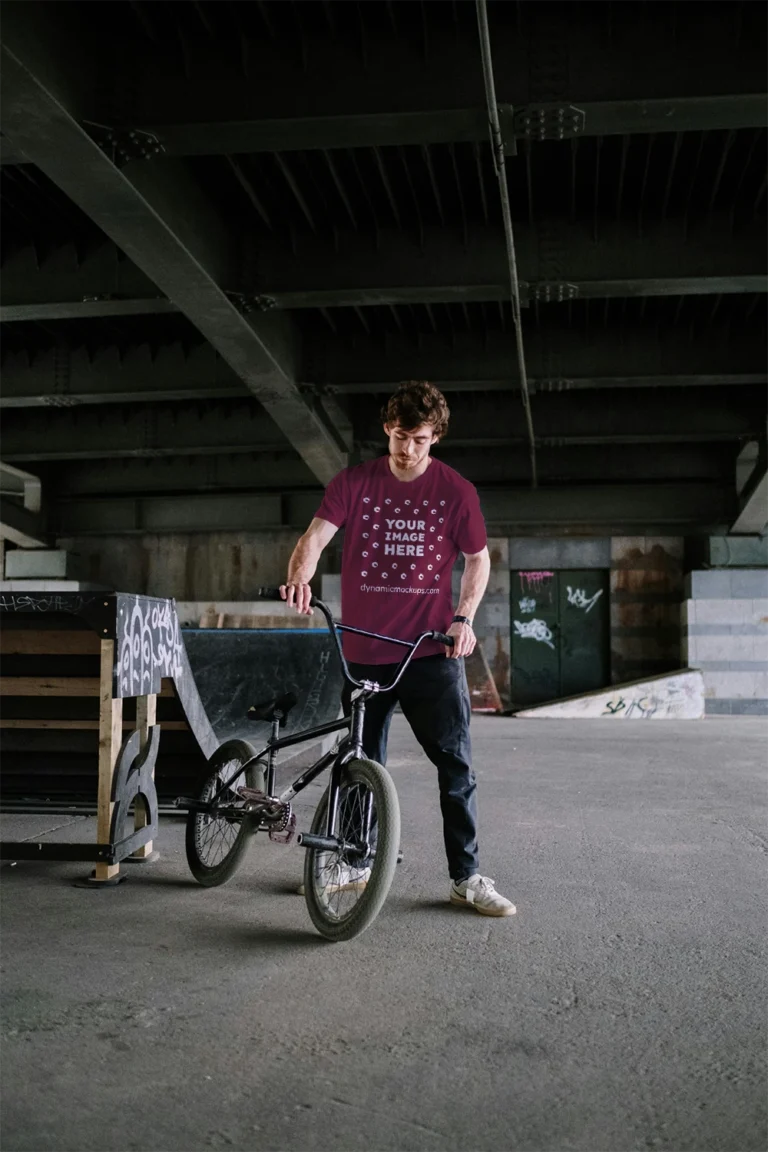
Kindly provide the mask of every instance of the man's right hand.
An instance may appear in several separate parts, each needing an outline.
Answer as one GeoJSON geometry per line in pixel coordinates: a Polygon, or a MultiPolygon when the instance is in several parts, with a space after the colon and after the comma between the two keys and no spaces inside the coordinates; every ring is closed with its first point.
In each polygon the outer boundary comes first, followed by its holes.
{"type": "Polygon", "coordinates": [[[314,615],[311,605],[312,591],[309,583],[289,583],[280,586],[280,594],[290,607],[294,607],[299,613],[309,615],[314,615]]]}

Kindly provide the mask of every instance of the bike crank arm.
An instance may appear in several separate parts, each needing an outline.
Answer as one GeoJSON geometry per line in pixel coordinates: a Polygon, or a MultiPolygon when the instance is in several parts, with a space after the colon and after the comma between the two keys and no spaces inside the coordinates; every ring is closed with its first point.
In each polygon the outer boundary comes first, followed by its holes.
{"type": "Polygon", "coordinates": [[[222,818],[234,822],[238,822],[258,814],[244,808],[213,804],[186,797],[179,797],[174,801],[175,807],[216,818],[222,818]]]}
{"type": "Polygon", "coordinates": [[[368,855],[368,844],[359,844],[346,842],[335,837],[317,835],[310,833],[300,833],[297,838],[297,844],[305,848],[311,848],[326,851],[337,852],[341,851],[363,855],[368,855]]]}
{"type": "Polygon", "coordinates": [[[174,807],[187,810],[191,812],[196,812],[211,813],[211,804],[189,797],[179,796],[174,801],[174,807]]]}

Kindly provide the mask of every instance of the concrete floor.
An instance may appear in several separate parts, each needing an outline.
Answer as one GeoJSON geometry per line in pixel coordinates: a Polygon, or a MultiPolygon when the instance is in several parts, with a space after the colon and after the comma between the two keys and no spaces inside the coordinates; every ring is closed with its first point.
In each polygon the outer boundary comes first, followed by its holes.
{"type": "MultiPolygon", "coordinates": [[[[224,888],[206,891],[193,884],[184,864],[181,822],[163,822],[157,863],[131,871],[128,884],[96,892],[70,887],[82,864],[20,864],[2,869],[2,981],[4,1042],[1,1140],[3,1151],[263,1149],[280,1150],[511,1150],[615,1152],[654,1149],[749,1152],[766,1148],[765,1009],[765,720],[721,719],[696,722],[543,721],[484,718],[474,720],[484,868],[518,904],[518,916],[497,922],[448,905],[434,776],[398,717],[389,762],[402,799],[404,858],[383,913],[367,934],[347,945],[329,946],[314,934],[302,899],[291,893],[301,873],[301,850],[255,840],[243,870],[224,888]]],[[[40,820],[4,817],[4,836],[32,835],[40,820]]],[[[84,837],[80,821],[56,836],[84,837]]]]}

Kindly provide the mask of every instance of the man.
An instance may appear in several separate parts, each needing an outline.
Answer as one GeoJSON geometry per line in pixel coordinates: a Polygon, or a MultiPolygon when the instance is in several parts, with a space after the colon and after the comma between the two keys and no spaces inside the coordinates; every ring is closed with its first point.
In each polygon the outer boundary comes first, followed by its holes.
{"type": "MultiPolygon", "coordinates": [[[[490,567],[485,526],[475,487],[429,453],[448,430],[449,411],[444,395],[426,381],[403,383],[382,411],[389,454],[340,472],[329,484],[319,510],[293,552],[281,596],[301,613],[310,614],[311,584],[321,554],[338,529],[346,527],[342,566],[342,620],[348,625],[410,641],[423,631],[438,630],[454,638],[453,649],[426,640],[394,693],[374,696],[366,705],[363,745],[367,756],[385,765],[390,721],[397,700],[423,750],[437,768],[445,847],[451,881],[449,901],[490,916],[510,916],[516,907],[495,890],[493,881],[479,873],[475,778],[471,765],[469,696],[463,658],[475,649],[472,621],[487,586],[490,567]],[[466,558],[457,613],[452,612],[451,572],[459,552],[466,558]]],[[[345,632],[344,649],[353,677],[388,683],[400,656],[394,645],[345,632]]],[[[367,875],[345,886],[358,888],[367,875]]]]}

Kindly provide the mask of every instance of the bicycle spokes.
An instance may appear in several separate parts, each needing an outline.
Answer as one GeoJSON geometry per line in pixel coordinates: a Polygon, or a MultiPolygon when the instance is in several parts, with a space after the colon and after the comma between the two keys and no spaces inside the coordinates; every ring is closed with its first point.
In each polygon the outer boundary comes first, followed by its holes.
{"type": "Polygon", "coordinates": [[[367,886],[375,856],[376,840],[375,801],[372,791],[361,783],[341,787],[339,791],[336,825],[334,833],[343,847],[333,851],[317,851],[314,858],[313,881],[316,893],[327,914],[338,920],[345,919],[367,886]]]}
{"type": "Polygon", "coordinates": [[[202,799],[209,801],[218,793],[217,805],[209,812],[199,813],[196,818],[195,837],[199,858],[206,867],[214,868],[228,856],[240,831],[245,806],[237,793],[237,787],[229,784],[230,780],[235,777],[240,764],[222,765],[218,773],[209,780],[202,799]],[[220,812],[218,808],[227,808],[229,813],[220,812]]]}

